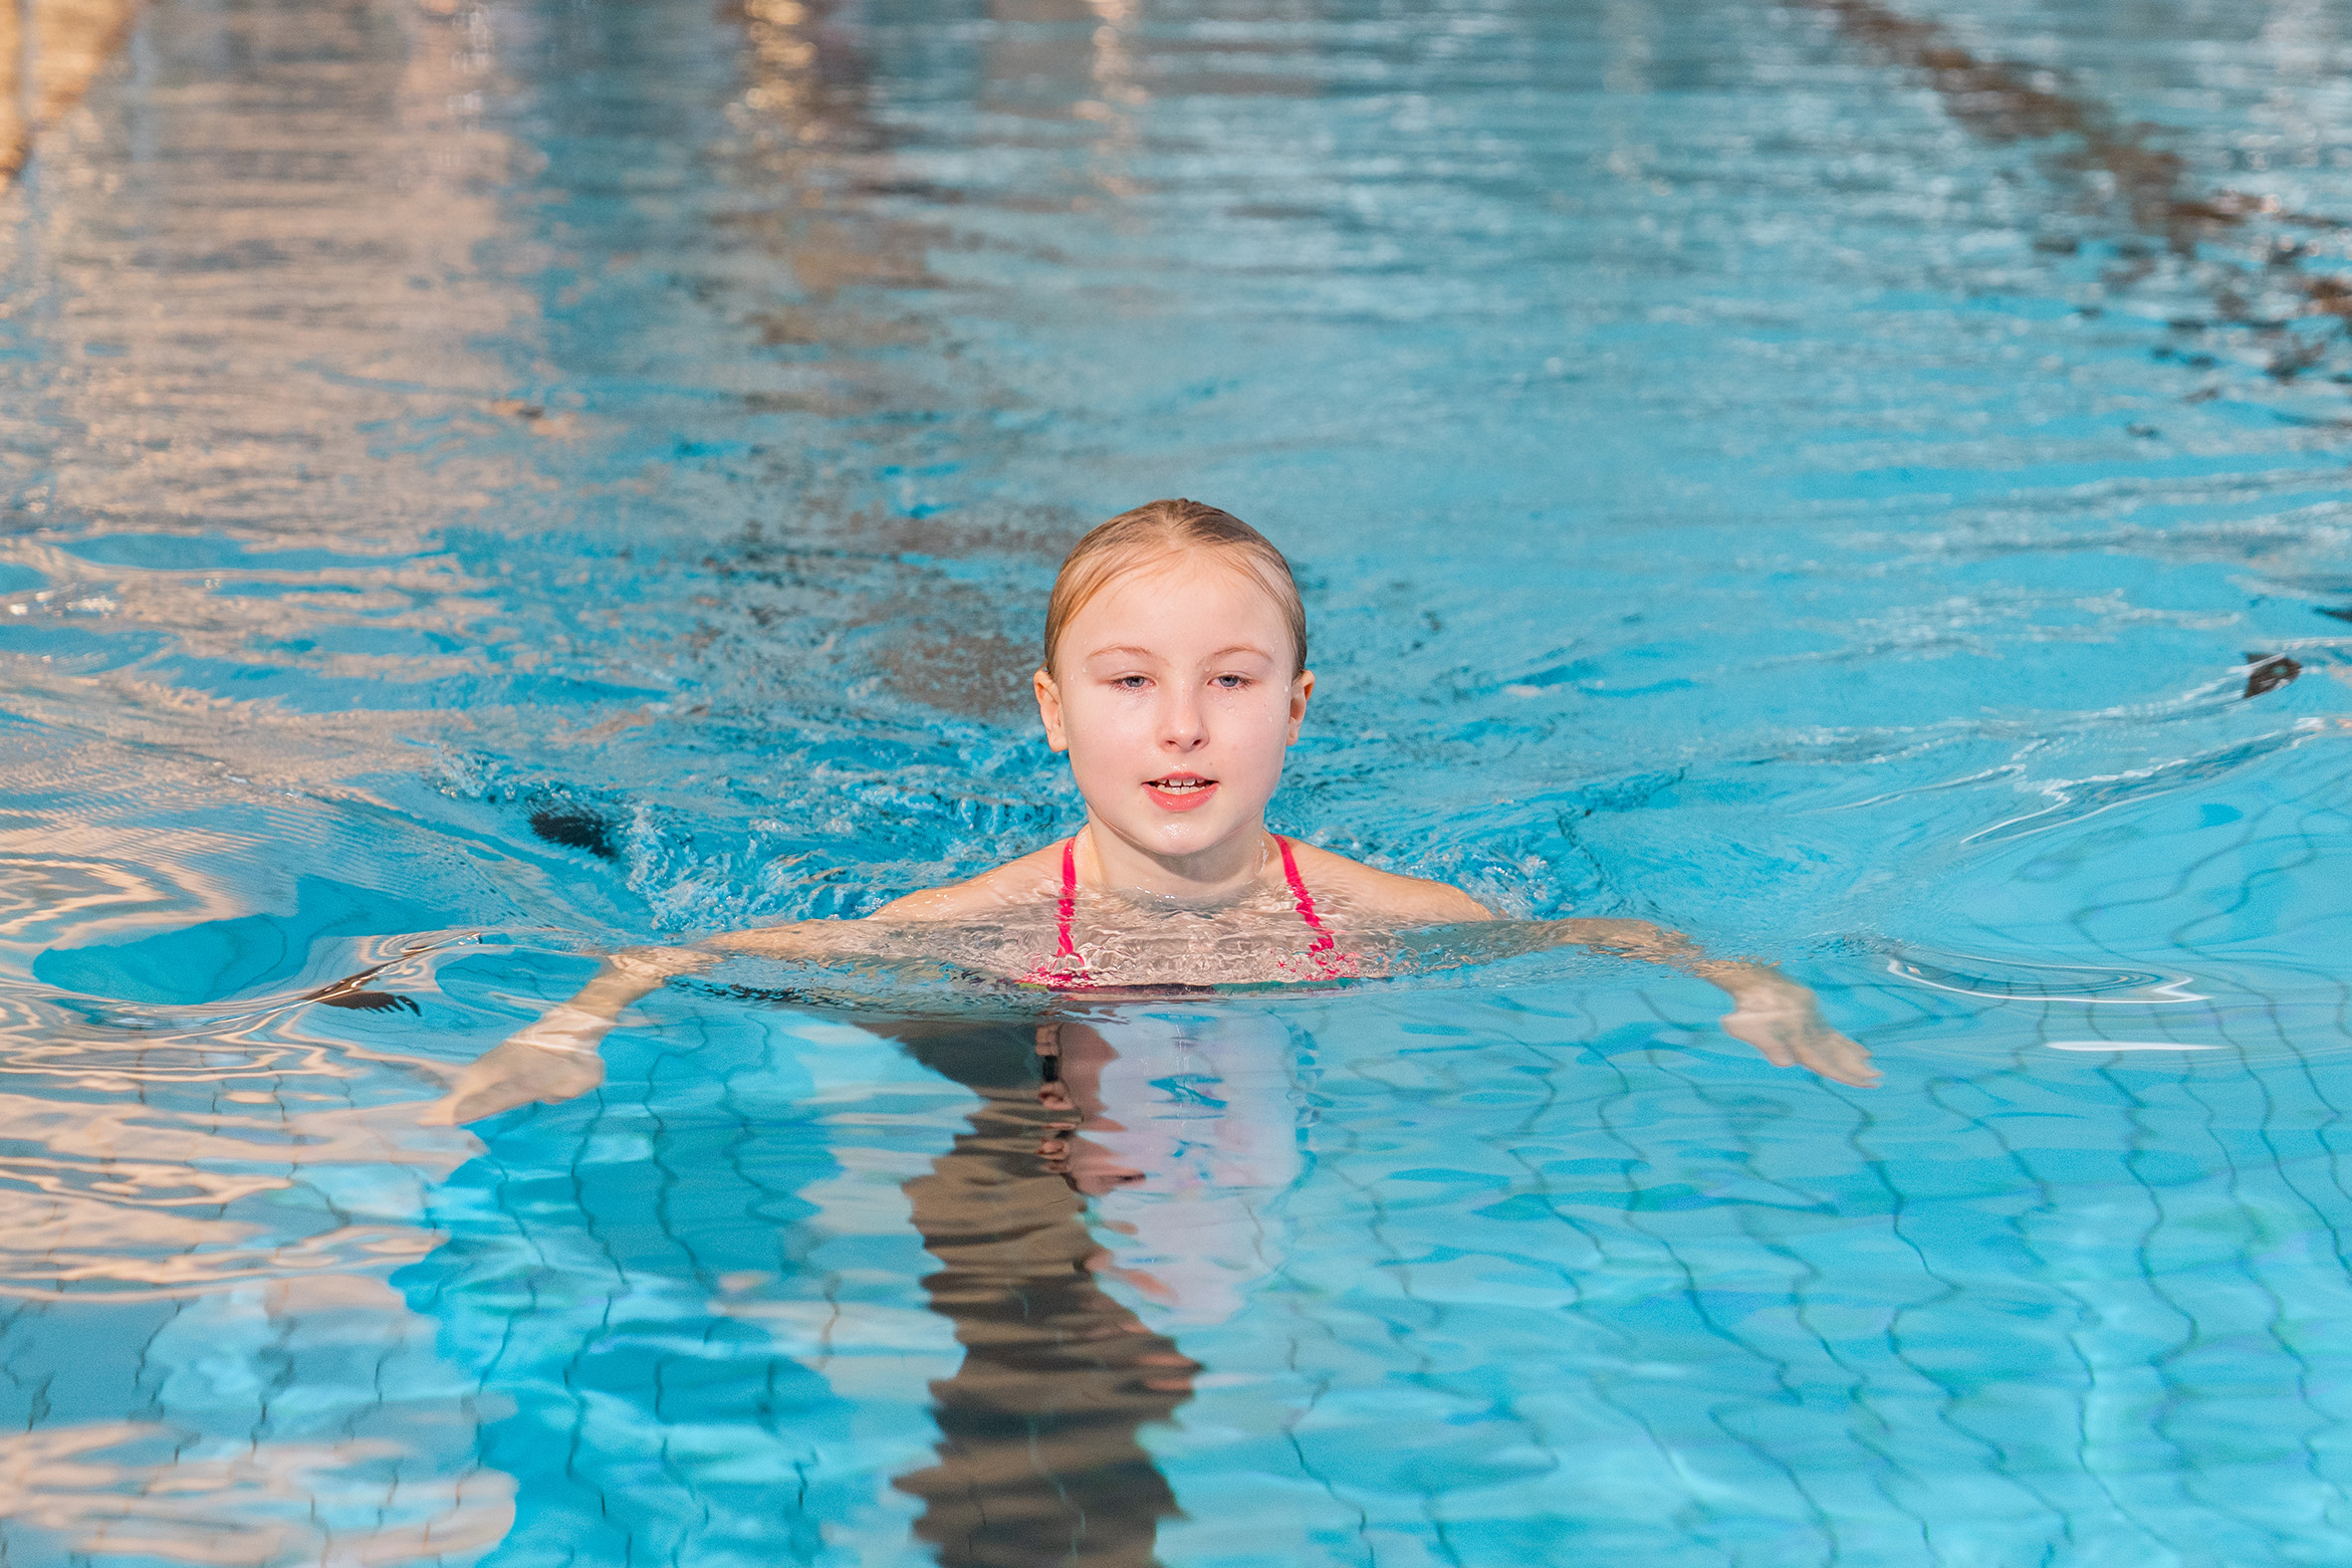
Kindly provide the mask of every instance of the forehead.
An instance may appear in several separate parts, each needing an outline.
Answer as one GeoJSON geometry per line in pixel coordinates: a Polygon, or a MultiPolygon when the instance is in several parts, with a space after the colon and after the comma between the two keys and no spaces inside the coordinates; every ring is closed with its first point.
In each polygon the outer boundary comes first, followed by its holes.
{"type": "Polygon", "coordinates": [[[1223,552],[1195,549],[1158,554],[1127,565],[1110,575],[1071,617],[1070,631],[1085,643],[1098,643],[1125,630],[1154,629],[1173,634],[1195,631],[1248,629],[1271,650],[1286,641],[1284,604],[1249,565],[1223,552]]]}

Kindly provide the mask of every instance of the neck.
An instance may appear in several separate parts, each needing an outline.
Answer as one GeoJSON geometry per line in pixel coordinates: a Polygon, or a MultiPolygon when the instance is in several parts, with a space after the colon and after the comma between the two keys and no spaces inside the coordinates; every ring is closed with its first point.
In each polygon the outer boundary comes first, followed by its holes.
{"type": "Polygon", "coordinates": [[[1210,901],[1244,892],[1258,880],[1274,849],[1261,817],[1252,827],[1193,854],[1174,856],[1156,853],[1130,842],[1091,818],[1078,836],[1079,868],[1097,885],[1142,891],[1192,901],[1210,901]]]}

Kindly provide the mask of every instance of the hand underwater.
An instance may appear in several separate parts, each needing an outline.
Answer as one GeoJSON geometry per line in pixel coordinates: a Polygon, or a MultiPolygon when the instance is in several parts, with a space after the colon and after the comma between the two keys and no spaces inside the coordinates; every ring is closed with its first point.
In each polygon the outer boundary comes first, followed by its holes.
{"type": "Polygon", "coordinates": [[[553,1049],[521,1039],[509,1039],[480,1056],[461,1073],[450,1093],[424,1110],[418,1120],[425,1125],[458,1125],[476,1121],[528,1102],[557,1103],[585,1094],[602,1083],[605,1073],[601,1058],[592,1052],[553,1049]]]}
{"type": "Polygon", "coordinates": [[[1831,1027],[1821,1015],[1814,996],[1804,988],[1766,973],[1733,992],[1737,1008],[1719,1020],[1725,1031],[1751,1045],[1776,1066],[1802,1066],[1823,1077],[1859,1088],[1876,1087],[1882,1078],[1863,1046],[1831,1027]]]}
{"type": "Polygon", "coordinates": [[[595,975],[570,1002],[555,1006],[474,1062],[458,1078],[451,1092],[419,1116],[424,1125],[450,1125],[474,1121],[527,1102],[556,1103],[581,1096],[601,1084],[606,1073],[597,1049],[622,1010],[675,976],[694,973],[717,961],[713,954],[685,949],[639,947],[609,954],[595,975]]]}

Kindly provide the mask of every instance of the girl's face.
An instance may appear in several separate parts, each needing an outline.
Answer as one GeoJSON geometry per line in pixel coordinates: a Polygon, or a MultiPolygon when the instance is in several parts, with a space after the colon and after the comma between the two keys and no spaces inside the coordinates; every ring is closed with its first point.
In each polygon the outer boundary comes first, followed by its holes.
{"type": "Polygon", "coordinates": [[[1133,849],[1163,862],[1184,861],[1240,845],[1255,854],[1267,802],[1278,784],[1287,748],[1296,738],[1312,685],[1312,674],[1292,670],[1291,640],[1280,606],[1247,569],[1198,551],[1167,557],[1117,578],[1082,606],[1064,627],[1054,670],[1037,672],[1036,689],[1051,746],[1066,752],[1093,822],[1133,849]]]}

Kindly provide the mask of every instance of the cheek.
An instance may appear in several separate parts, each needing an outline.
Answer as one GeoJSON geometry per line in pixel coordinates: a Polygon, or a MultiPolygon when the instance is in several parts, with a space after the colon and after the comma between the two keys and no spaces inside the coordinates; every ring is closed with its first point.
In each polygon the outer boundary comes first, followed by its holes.
{"type": "Polygon", "coordinates": [[[1236,754],[1265,763],[1278,773],[1288,744],[1290,716],[1287,690],[1270,693],[1253,693],[1230,704],[1222,726],[1236,754]]]}
{"type": "Polygon", "coordinates": [[[1065,695],[1063,710],[1065,738],[1072,767],[1082,769],[1095,760],[1117,761],[1139,746],[1148,749],[1152,741],[1150,716],[1141,703],[1095,689],[1083,689],[1065,695]]]}

